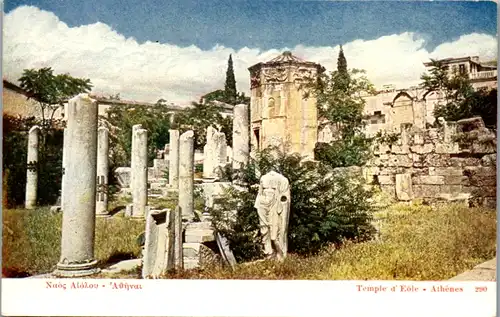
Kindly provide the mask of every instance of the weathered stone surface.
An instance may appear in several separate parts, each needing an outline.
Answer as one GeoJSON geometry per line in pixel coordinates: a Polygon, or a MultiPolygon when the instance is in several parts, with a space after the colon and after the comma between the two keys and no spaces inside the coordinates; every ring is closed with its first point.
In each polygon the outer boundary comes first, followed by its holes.
{"type": "Polygon", "coordinates": [[[412,180],[411,175],[409,174],[397,174],[395,178],[396,178],[396,193],[398,200],[408,201],[413,199],[412,180]]]}
{"type": "Polygon", "coordinates": [[[486,167],[478,166],[465,166],[463,174],[469,176],[469,175],[484,176],[496,176],[496,168],[493,166],[486,167]]]}
{"type": "Polygon", "coordinates": [[[395,183],[395,176],[393,175],[379,175],[378,177],[378,181],[380,185],[394,185],[395,183]]]}
{"type": "Polygon", "coordinates": [[[154,159],[153,162],[153,177],[151,178],[159,180],[160,179],[165,178],[165,173],[167,169],[168,171],[168,160],[165,160],[162,158],[158,159],[154,159]]]}
{"type": "Polygon", "coordinates": [[[133,200],[132,218],[143,218],[147,217],[146,208],[148,201],[147,183],[148,181],[148,168],[147,164],[148,160],[147,141],[147,130],[143,129],[135,129],[134,134],[135,146],[132,153],[132,157],[134,157],[134,165],[132,168],[133,182],[132,186],[133,200]]]}
{"type": "Polygon", "coordinates": [[[203,149],[203,157],[204,155],[203,164],[203,178],[214,178],[213,172],[214,168],[214,158],[216,150],[215,147],[216,146],[214,138],[216,137],[217,130],[210,125],[206,130],[206,143],[203,149]]]}
{"type": "Polygon", "coordinates": [[[97,216],[108,216],[108,186],[109,182],[108,178],[109,166],[109,130],[103,126],[98,129],[98,139],[97,162],[97,178],[96,209],[95,211],[97,216]]]}
{"type": "Polygon", "coordinates": [[[182,214],[181,209],[178,205],[174,211],[174,267],[177,271],[183,269],[183,261],[184,263],[183,256],[183,233],[182,214]]]}
{"type": "Polygon", "coordinates": [[[445,177],[443,176],[425,176],[421,175],[423,176],[418,176],[413,178],[413,180],[414,184],[425,185],[444,185],[445,183],[445,177]]]}
{"type": "Polygon", "coordinates": [[[129,167],[119,167],[117,168],[116,168],[114,173],[117,180],[121,188],[130,188],[131,180],[131,168],[129,167]]]}
{"type": "Polygon", "coordinates": [[[259,190],[255,204],[259,217],[264,248],[264,253],[268,256],[275,256],[281,260],[286,257],[288,248],[287,237],[291,198],[290,195],[290,186],[287,178],[280,174],[272,171],[266,174],[261,177],[259,190]]]}
{"type": "Polygon", "coordinates": [[[143,265],[142,274],[142,278],[156,278],[167,271],[174,268],[175,262],[174,242],[175,238],[175,212],[168,209],[162,210],[151,210],[146,220],[146,227],[145,244],[143,265]]]}
{"type": "Polygon", "coordinates": [[[463,171],[461,168],[451,167],[435,167],[431,169],[429,169],[429,175],[448,176],[463,176],[463,171]]]}
{"type": "Polygon", "coordinates": [[[170,143],[169,148],[169,184],[173,189],[178,189],[179,185],[179,144],[180,132],[177,130],[169,130],[170,143]]]}
{"type": "Polygon", "coordinates": [[[37,197],[38,177],[38,152],[40,127],[34,126],[29,130],[28,137],[27,164],[26,192],[25,193],[25,209],[34,209],[36,206],[37,197]]]}
{"type": "MultiPolygon", "coordinates": [[[[61,188],[60,192],[61,204],[61,210],[64,210],[64,206],[67,201],[65,198],[65,170],[66,166],[65,163],[67,159],[67,152],[71,150],[70,146],[71,145],[67,143],[69,139],[67,136],[68,132],[68,128],[65,128],[63,134],[63,146],[62,163],[62,167],[61,188]]],[[[65,113],[67,113],[67,104],[65,107],[65,113]]]]}
{"type": "Polygon", "coordinates": [[[412,167],[413,165],[413,163],[410,157],[407,156],[409,155],[391,155],[388,160],[387,162],[387,166],[392,167],[412,167]]]}
{"type": "Polygon", "coordinates": [[[478,187],[487,186],[496,186],[496,176],[485,176],[471,175],[470,177],[466,178],[470,181],[470,185],[473,186],[480,186],[478,187]]]}
{"type": "Polygon", "coordinates": [[[389,197],[394,198],[396,197],[396,192],[395,185],[381,185],[380,187],[381,191],[389,196],[389,197]]]}
{"type": "Polygon", "coordinates": [[[444,167],[449,166],[450,162],[450,156],[445,154],[429,154],[425,156],[423,160],[423,164],[427,166],[444,167]]]}
{"type": "Polygon", "coordinates": [[[433,198],[438,197],[441,192],[440,187],[439,185],[413,185],[413,193],[415,197],[429,198],[433,198]]]}
{"type": "Polygon", "coordinates": [[[482,157],[481,162],[482,165],[485,166],[496,166],[497,157],[496,153],[494,154],[488,154],[482,157]]]}
{"type": "Polygon", "coordinates": [[[179,205],[181,209],[183,218],[188,219],[194,219],[194,144],[194,134],[191,130],[184,133],[180,136],[179,147],[179,205]]]}
{"type": "Polygon", "coordinates": [[[239,104],[234,107],[233,126],[233,148],[232,159],[233,169],[239,169],[242,164],[247,164],[249,160],[250,150],[250,144],[249,127],[250,121],[248,115],[248,105],[243,104],[239,104]]]}
{"type": "Polygon", "coordinates": [[[67,108],[67,127],[68,131],[63,142],[71,146],[71,151],[68,150],[65,165],[65,188],[66,192],[62,224],[61,253],[60,260],[54,273],[57,276],[67,276],[72,277],[90,275],[98,272],[97,263],[94,257],[95,210],[96,202],[96,176],[97,154],[97,126],[98,104],[86,94],[81,94],[69,100],[67,108]]]}
{"type": "Polygon", "coordinates": [[[402,145],[393,145],[392,148],[392,153],[397,154],[405,154],[410,153],[410,147],[406,144],[402,145]]]}
{"type": "Polygon", "coordinates": [[[452,175],[454,176],[443,176],[444,178],[444,184],[453,185],[470,185],[470,181],[468,177],[464,176],[456,176],[452,175]]]}
{"type": "Polygon", "coordinates": [[[433,144],[427,143],[428,144],[424,144],[414,145],[410,147],[411,152],[419,154],[425,154],[433,152],[435,148],[433,144]]]}
{"type": "Polygon", "coordinates": [[[143,128],[141,124],[137,124],[133,126],[132,127],[132,134],[131,153],[131,159],[130,182],[130,186],[132,187],[134,183],[133,179],[134,177],[135,164],[135,160],[134,153],[136,153],[135,146],[136,148],[135,133],[136,131],[143,128]]]}
{"type": "Polygon", "coordinates": [[[216,236],[216,241],[220,251],[223,261],[232,268],[237,264],[237,262],[232,251],[229,246],[229,241],[223,236],[219,233],[217,233],[216,236]]]}

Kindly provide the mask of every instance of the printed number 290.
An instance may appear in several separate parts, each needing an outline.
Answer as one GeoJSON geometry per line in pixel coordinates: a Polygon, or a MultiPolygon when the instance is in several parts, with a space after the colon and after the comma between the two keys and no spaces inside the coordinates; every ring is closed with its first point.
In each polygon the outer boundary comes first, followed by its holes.
{"type": "Polygon", "coordinates": [[[487,291],[487,287],[483,286],[485,287],[475,287],[475,291],[478,292],[485,292],[487,291]]]}

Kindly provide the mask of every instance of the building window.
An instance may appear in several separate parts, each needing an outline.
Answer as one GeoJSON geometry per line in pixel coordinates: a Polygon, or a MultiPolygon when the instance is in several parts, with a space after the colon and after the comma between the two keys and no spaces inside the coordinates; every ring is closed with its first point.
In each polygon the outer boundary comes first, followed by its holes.
{"type": "Polygon", "coordinates": [[[261,149],[260,148],[260,133],[259,129],[254,129],[254,133],[256,140],[257,150],[261,149]]]}
{"type": "Polygon", "coordinates": [[[378,122],[378,120],[377,119],[373,119],[369,122],[372,124],[377,124],[378,122]]]}
{"type": "Polygon", "coordinates": [[[460,64],[459,67],[459,73],[461,74],[465,74],[465,66],[464,64],[460,64]]]}
{"type": "Polygon", "coordinates": [[[375,111],[374,114],[376,116],[380,116],[382,114],[381,111],[375,111]]]}

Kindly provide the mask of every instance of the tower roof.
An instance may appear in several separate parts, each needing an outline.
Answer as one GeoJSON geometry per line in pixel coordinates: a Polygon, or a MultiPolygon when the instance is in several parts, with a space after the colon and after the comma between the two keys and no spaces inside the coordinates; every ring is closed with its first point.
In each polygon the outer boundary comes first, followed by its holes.
{"type": "Polygon", "coordinates": [[[258,63],[248,68],[250,72],[257,69],[261,68],[263,66],[276,66],[285,64],[286,65],[293,64],[297,64],[308,67],[314,67],[321,68],[321,65],[317,64],[313,62],[307,61],[295,56],[290,51],[286,51],[281,54],[270,60],[264,63],[258,63]]]}
{"type": "Polygon", "coordinates": [[[306,62],[306,61],[291,54],[293,53],[289,51],[286,51],[281,54],[267,62],[268,63],[290,62],[297,62],[302,63],[306,62]]]}

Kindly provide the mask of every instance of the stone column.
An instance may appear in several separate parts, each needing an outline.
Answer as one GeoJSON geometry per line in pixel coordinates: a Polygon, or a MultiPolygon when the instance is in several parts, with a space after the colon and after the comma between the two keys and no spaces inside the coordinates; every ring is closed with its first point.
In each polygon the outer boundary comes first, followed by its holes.
{"type": "MultiPolygon", "coordinates": [[[[63,138],[63,144],[62,165],[62,171],[61,186],[61,190],[60,194],[61,198],[61,211],[63,211],[65,207],[66,200],[65,199],[65,178],[66,163],[65,165],[67,154],[70,150],[69,139],[67,135],[68,135],[68,131],[67,126],[65,129],[64,127],[63,138]]],[[[67,117],[68,106],[66,104],[65,109],[65,116],[67,117]]],[[[66,125],[67,123],[67,119],[66,120],[66,125]]]]}
{"type": "Polygon", "coordinates": [[[181,208],[177,205],[174,212],[175,216],[174,217],[174,268],[177,270],[183,270],[183,234],[182,215],[181,208]]]}
{"type": "Polygon", "coordinates": [[[109,130],[103,126],[98,129],[98,139],[97,162],[97,175],[96,216],[108,216],[108,186],[109,182],[108,178],[109,166],[109,130]]]}
{"type": "Polygon", "coordinates": [[[249,124],[248,109],[248,105],[243,104],[239,104],[234,107],[233,130],[233,159],[232,161],[233,169],[239,169],[242,164],[247,164],[249,160],[249,124]]]}
{"type": "Polygon", "coordinates": [[[178,130],[169,130],[170,137],[169,150],[169,184],[172,188],[177,190],[179,186],[179,137],[180,135],[178,130]]]}
{"type": "Polygon", "coordinates": [[[148,162],[147,139],[147,130],[143,129],[137,129],[134,133],[134,138],[136,145],[133,150],[132,157],[134,160],[134,166],[131,171],[133,176],[132,181],[133,204],[132,215],[133,218],[139,218],[144,219],[147,215],[146,208],[148,195],[147,191],[148,169],[147,162],[148,162]]]}
{"type": "Polygon", "coordinates": [[[215,140],[217,137],[217,130],[210,126],[206,129],[206,143],[203,150],[203,178],[211,178],[215,176],[213,172],[215,167],[216,150],[215,149],[216,145],[215,140]]]}
{"type": "Polygon", "coordinates": [[[194,189],[194,134],[191,129],[180,136],[179,147],[179,206],[180,206],[183,218],[190,220],[194,219],[194,199],[193,195],[194,189]]]}
{"type": "Polygon", "coordinates": [[[131,162],[130,183],[130,187],[132,191],[134,182],[133,180],[134,176],[135,162],[135,158],[133,153],[137,152],[136,151],[135,149],[137,141],[135,139],[135,132],[140,129],[142,129],[142,124],[137,124],[132,127],[132,131],[131,150],[131,162]]]}
{"type": "Polygon", "coordinates": [[[36,205],[37,197],[38,171],[38,152],[40,127],[34,126],[29,130],[28,139],[27,164],[26,194],[25,192],[25,209],[34,209],[36,205]]]}
{"type": "Polygon", "coordinates": [[[76,277],[90,275],[98,272],[97,263],[94,257],[96,186],[97,140],[97,131],[98,103],[86,94],[81,94],[68,101],[68,115],[66,140],[67,148],[65,167],[65,209],[63,213],[61,248],[61,256],[54,275],[59,276],[76,277]]]}

